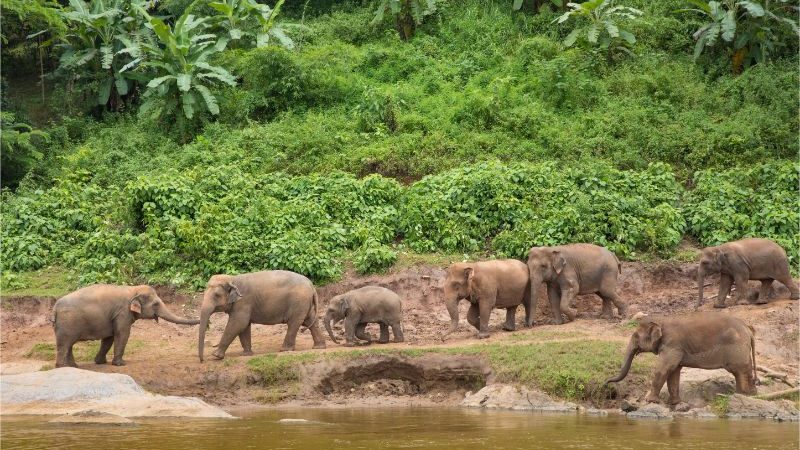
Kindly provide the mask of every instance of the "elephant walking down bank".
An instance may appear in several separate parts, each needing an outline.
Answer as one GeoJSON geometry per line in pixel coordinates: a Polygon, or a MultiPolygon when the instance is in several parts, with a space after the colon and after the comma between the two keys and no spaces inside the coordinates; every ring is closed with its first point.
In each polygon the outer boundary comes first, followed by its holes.
{"type": "Polygon", "coordinates": [[[101,340],[101,344],[94,361],[98,364],[105,364],[107,354],[113,343],[114,351],[113,365],[121,366],[125,364],[123,356],[133,323],[139,319],[156,319],[161,318],[177,324],[196,325],[200,321],[177,316],[168,309],[152,287],[144,285],[136,286],[126,286],[99,284],[79,289],[57,300],[53,308],[51,319],[54,327],[57,348],[56,367],[72,366],[77,367],[73,354],[72,347],[77,341],[94,340],[101,340]]]}
{"type": "Polygon", "coordinates": [[[771,240],[764,239],[748,238],[703,249],[697,274],[698,290],[697,308],[703,304],[704,277],[708,274],[720,273],[720,283],[718,296],[714,304],[714,308],[726,308],[725,301],[731,289],[732,283],[737,285],[737,303],[747,303],[747,281],[752,280],[761,280],[761,286],[757,302],[761,304],[766,303],[774,280],[778,280],[788,288],[793,300],[800,299],[800,291],[791,276],[788,259],[784,249],[771,240]]]}
{"type": "Polygon", "coordinates": [[[570,307],[576,295],[596,293],[603,299],[601,318],[613,318],[612,303],[617,309],[619,314],[624,317],[627,310],[627,304],[619,299],[616,293],[617,279],[621,271],[621,264],[612,252],[602,247],[591,244],[573,244],[552,247],[534,247],[530,249],[527,263],[530,275],[532,307],[535,311],[538,302],[539,288],[542,282],[546,283],[553,318],[556,324],[563,324],[562,313],[567,317],[567,321],[574,320],[576,312],[570,307]]]}
{"type": "Polygon", "coordinates": [[[488,324],[491,313],[494,308],[506,309],[506,319],[503,329],[509,331],[515,330],[515,315],[517,307],[521,304],[525,309],[525,323],[528,327],[533,326],[534,311],[531,305],[531,296],[528,270],[525,264],[517,260],[508,259],[477,262],[455,263],[448,268],[444,286],[444,300],[451,319],[450,330],[444,334],[443,338],[457,330],[459,323],[458,302],[465,298],[471,303],[467,316],[468,322],[479,331],[478,338],[489,338],[488,324]]]}
{"type": "Polygon", "coordinates": [[[666,380],[668,388],[670,405],[680,403],[679,387],[680,381],[680,372],[683,367],[706,369],[725,369],[734,375],[736,383],[736,392],[743,394],[755,394],[757,380],[755,354],[756,356],[754,330],[739,319],[723,313],[696,313],[689,316],[665,318],[644,318],[631,337],[627,348],[624,362],[618,375],[607,380],[605,384],[622,380],[627,376],[635,355],[644,352],[651,352],[658,355],[654,370],[651,388],[646,398],[648,402],[659,402],[659,394],[666,380]]]}
{"type": "Polygon", "coordinates": [[[251,323],[270,325],[285,323],[289,326],[280,351],[294,350],[296,337],[301,325],[310,329],[314,344],[313,348],[325,348],[324,338],[317,325],[317,312],[318,298],[315,288],[309,279],[301,275],[290,271],[274,270],[235,275],[213,275],[207,285],[200,311],[200,324],[198,350],[200,361],[204,360],[204,344],[206,328],[211,314],[224,311],[229,317],[224,331],[216,350],[211,354],[217,359],[223,359],[228,346],[238,336],[245,355],[252,354],[251,341],[251,323]]]}
{"type": "Polygon", "coordinates": [[[400,298],[394,291],[378,286],[367,286],[332,297],[329,302],[324,319],[324,325],[333,342],[338,344],[338,340],[333,336],[332,325],[340,320],[345,319],[345,346],[355,346],[355,338],[371,343],[372,337],[364,330],[369,323],[378,323],[380,327],[380,334],[379,343],[389,343],[389,327],[391,327],[395,342],[403,342],[404,338],[401,325],[402,311],[402,303],[400,298]]]}

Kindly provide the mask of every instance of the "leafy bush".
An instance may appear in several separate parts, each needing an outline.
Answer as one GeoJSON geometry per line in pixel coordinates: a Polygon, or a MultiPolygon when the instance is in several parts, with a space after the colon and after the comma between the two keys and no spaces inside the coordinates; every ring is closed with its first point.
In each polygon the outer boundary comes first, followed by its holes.
{"type": "Polygon", "coordinates": [[[367,274],[384,271],[393,265],[397,260],[398,254],[387,245],[383,245],[373,240],[369,240],[363,244],[361,248],[359,248],[354,257],[354,263],[356,270],[359,274],[367,274]]]}
{"type": "Polygon", "coordinates": [[[800,210],[798,203],[800,196],[800,180],[798,176],[799,164],[788,161],[775,161],[754,166],[733,168],[726,170],[706,170],[698,172],[694,178],[695,188],[686,195],[684,210],[689,232],[704,246],[716,245],[746,237],[759,237],[773,239],[786,250],[792,266],[796,268],[800,255],[800,210]]]}
{"type": "Polygon", "coordinates": [[[671,251],[681,239],[684,221],[677,206],[681,190],[668,166],[656,163],[643,172],[620,171],[602,163],[590,163],[573,167],[564,167],[552,163],[503,165],[486,163],[445,172],[425,178],[411,187],[401,213],[401,227],[407,242],[414,250],[422,252],[441,251],[448,252],[480,250],[490,239],[492,248],[503,256],[523,258],[532,245],[555,245],[573,242],[593,242],[607,247],[621,256],[629,256],[637,249],[651,251],[671,251]]]}

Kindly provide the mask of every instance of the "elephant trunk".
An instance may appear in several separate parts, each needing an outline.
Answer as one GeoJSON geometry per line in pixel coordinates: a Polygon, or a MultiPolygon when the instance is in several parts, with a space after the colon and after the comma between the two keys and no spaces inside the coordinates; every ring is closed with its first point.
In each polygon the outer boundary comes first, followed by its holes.
{"type": "Polygon", "coordinates": [[[205,301],[201,309],[199,324],[200,324],[199,331],[198,350],[198,354],[200,362],[204,362],[204,349],[205,335],[211,314],[214,312],[214,305],[210,301],[207,305],[205,301]]]}
{"type": "Polygon", "coordinates": [[[326,313],[325,317],[324,318],[324,325],[331,339],[334,343],[338,344],[339,342],[335,337],[333,333],[332,326],[334,322],[334,318],[330,313],[326,313]]]}
{"type": "Polygon", "coordinates": [[[456,295],[449,296],[445,295],[445,302],[447,310],[451,319],[449,330],[442,336],[443,339],[447,336],[457,331],[459,325],[458,296],[456,295]]]}
{"type": "Polygon", "coordinates": [[[170,322],[178,324],[189,325],[197,325],[200,321],[196,319],[190,319],[182,317],[175,315],[172,311],[168,309],[163,302],[160,302],[156,318],[162,318],[170,322]]]}
{"type": "Polygon", "coordinates": [[[627,375],[630,369],[633,360],[635,356],[638,352],[637,346],[634,340],[635,335],[631,339],[626,351],[626,357],[619,373],[617,376],[609,378],[603,383],[606,384],[614,382],[618,382],[624,379],[627,375]]]}
{"type": "Polygon", "coordinates": [[[698,297],[696,307],[700,307],[703,302],[704,287],[704,283],[705,273],[701,266],[697,273],[698,293],[698,297]]]}
{"type": "Polygon", "coordinates": [[[529,271],[530,277],[530,299],[531,317],[535,317],[537,313],[538,304],[540,287],[543,281],[542,277],[537,274],[532,270],[529,271]]]}

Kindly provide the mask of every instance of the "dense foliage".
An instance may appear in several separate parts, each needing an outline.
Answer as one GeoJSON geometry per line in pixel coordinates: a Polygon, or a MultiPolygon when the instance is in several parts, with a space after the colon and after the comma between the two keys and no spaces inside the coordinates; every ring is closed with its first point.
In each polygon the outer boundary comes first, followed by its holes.
{"type": "MultiPolygon", "coordinates": [[[[753,59],[735,76],[729,48],[708,48],[695,62],[693,33],[708,24],[701,15],[676,12],[690,4],[682,0],[619,0],[629,14],[596,17],[596,37],[591,17],[571,14],[550,2],[536,2],[536,10],[488,0],[411,2],[311,1],[299,6],[241,0],[168,0],[144,4],[135,21],[116,22],[106,42],[96,32],[80,54],[71,14],[80,4],[129,9],[131,1],[75,1],[60,14],[45,15],[58,7],[57,2],[3,2],[4,36],[15,41],[3,47],[3,88],[4,128],[13,122],[39,129],[15,152],[3,152],[3,191],[2,267],[15,273],[59,264],[77,271],[83,280],[144,280],[197,286],[210,274],[280,267],[300,271],[319,281],[336,278],[348,264],[363,274],[392,266],[401,252],[464,252],[486,256],[522,256],[530,245],[588,241],[605,245],[627,259],[644,252],[668,256],[686,234],[705,245],[748,235],[772,236],[797,258],[797,167],[788,161],[798,153],[797,40],[792,24],[770,22],[769,58],[753,59]],[[415,5],[429,12],[412,19],[414,36],[402,41],[394,30],[372,24],[378,4],[386,7],[382,24],[397,23],[392,6],[415,5]],[[52,19],[67,47],[21,46],[20,41],[52,19]],[[29,84],[44,70],[54,69],[71,48],[74,55],[93,56],[68,75],[54,71],[43,86],[29,84]],[[105,98],[110,79],[107,107],[100,112],[75,98],[79,93],[94,103],[105,98]],[[596,57],[599,50],[625,47],[625,57],[596,57]],[[179,117],[191,117],[183,131],[172,126],[179,117]],[[130,114],[143,106],[156,114],[130,114]],[[273,21],[279,8],[287,22],[273,21]],[[45,115],[53,122],[31,120],[45,115]]],[[[736,33],[751,30],[749,18],[742,15],[736,33]]],[[[608,13],[610,1],[591,1],[608,13]]]]}

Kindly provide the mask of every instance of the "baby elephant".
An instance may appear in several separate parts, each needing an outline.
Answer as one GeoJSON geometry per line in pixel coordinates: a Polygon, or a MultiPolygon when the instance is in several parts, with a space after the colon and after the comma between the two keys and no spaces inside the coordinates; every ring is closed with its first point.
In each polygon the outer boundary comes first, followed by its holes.
{"type": "Polygon", "coordinates": [[[368,323],[380,323],[380,336],[379,343],[389,343],[389,329],[391,325],[395,343],[404,341],[401,325],[402,306],[400,297],[391,290],[377,286],[365,286],[334,297],[329,302],[324,321],[325,327],[334,343],[340,343],[333,335],[332,325],[344,318],[345,324],[345,346],[354,346],[356,337],[371,344],[372,337],[364,331],[368,323]]]}

